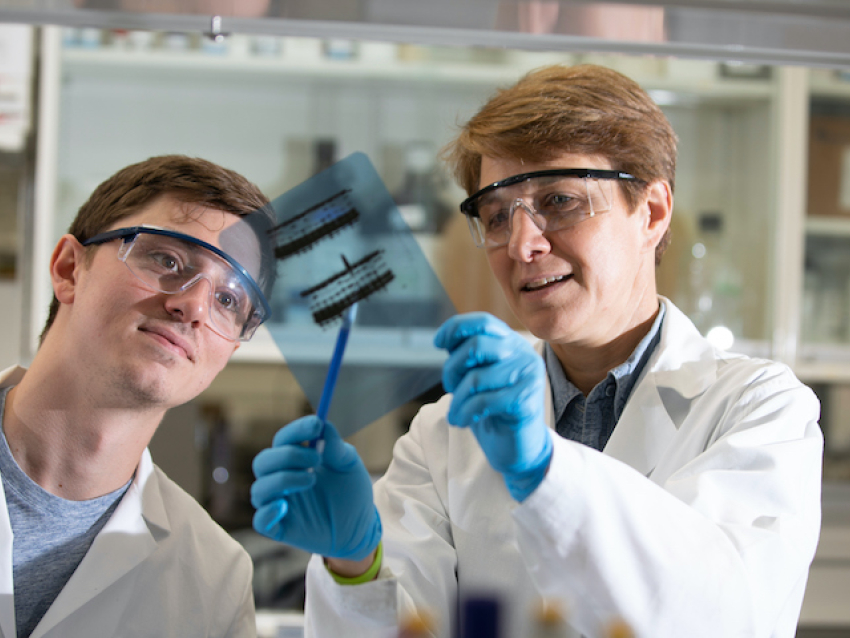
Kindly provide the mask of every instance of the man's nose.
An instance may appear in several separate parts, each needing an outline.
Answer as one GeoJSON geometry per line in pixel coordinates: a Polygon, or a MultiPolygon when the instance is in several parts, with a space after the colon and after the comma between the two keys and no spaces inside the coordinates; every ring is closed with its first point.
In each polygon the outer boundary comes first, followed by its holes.
{"type": "Polygon", "coordinates": [[[200,276],[176,293],[168,294],[165,301],[166,307],[170,314],[179,316],[182,321],[186,323],[205,322],[209,315],[209,304],[213,284],[206,276],[200,276]]]}
{"type": "Polygon", "coordinates": [[[530,206],[523,200],[517,199],[512,207],[511,214],[511,228],[508,246],[508,253],[511,258],[520,261],[528,261],[536,254],[548,252],[550,244],[544,235],[544,231],[537,225],[539,218],[530,206]]]}

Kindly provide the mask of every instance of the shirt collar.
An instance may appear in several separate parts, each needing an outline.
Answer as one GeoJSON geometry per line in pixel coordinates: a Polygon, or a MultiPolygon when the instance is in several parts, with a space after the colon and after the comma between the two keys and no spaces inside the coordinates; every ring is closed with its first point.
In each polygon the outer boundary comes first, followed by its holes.
{"type": "MultiPolygon", "coordinates": [[[[661,302],[659,311],[650,329],[626,361],[612,369],[601,383],[607,383],[612,378],[616,386],[615,409],[618,416],[648,359],[660,339],[660,330],[666,310],[665,305],[661,302]]],[[[576,395],[580,394],[578,388],[567,379],[562,366],[550,344],[546,343],[544,349],[544,357],[552,391],[555,422],[559,421],[568,405],[576,395]]]]}

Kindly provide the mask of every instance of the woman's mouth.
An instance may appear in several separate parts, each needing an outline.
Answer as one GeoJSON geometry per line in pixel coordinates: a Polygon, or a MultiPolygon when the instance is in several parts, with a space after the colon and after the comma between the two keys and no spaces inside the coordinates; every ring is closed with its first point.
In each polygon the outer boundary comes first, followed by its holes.
{"type": "Polygon", "coordinates": [[[544,277],[530,281],[521,288],[522,291],[531,292],[546,288],[562,282],[571,277],[571,275],[558,275],[560,276],[544,277]]]}

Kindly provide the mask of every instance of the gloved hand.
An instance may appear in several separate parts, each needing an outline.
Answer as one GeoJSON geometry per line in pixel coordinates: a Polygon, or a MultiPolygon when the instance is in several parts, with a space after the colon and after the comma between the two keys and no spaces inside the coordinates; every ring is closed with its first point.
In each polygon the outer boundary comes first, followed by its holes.
{"type": "Polygon", "coordinates": [[[343,441],[331,423],[323,423],[315,416],[307,416],[296,420],[279,430],[273,439],[273,447],[261,451],[252,462],[256,479],[251,489],[251,503],[257,510],[252,521],[256,531],[273,539],[325,557],[352,560],[363,560],[378,546],[382,530],[379,516],[373,501],[371,478],[353,446],[343,441]],[[324,441],[324,450],[320,453],[316,448],[304,447],[304,443],[321,437],[324,441]]]}
{"type": "Polygon", "coordinates": [[[524,338],[492,315],[480,312],[454,316],[444,323],[435,336],[435,346],[449,351],[449,357],[443,368],[443,384],[446,390],[454,394],[447,417],[450,424],[471,429],[492,467],[503,475],[509,491],[515,500],[521,502],[536,489],[545,475],[552,455],[553,443],[544,417],[546,374],[543,359],[524,338]]]}

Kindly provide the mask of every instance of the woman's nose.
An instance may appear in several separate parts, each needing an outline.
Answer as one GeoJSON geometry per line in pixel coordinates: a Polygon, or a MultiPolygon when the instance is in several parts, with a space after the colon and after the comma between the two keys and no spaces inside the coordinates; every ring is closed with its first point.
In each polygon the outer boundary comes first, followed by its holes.
{"type": "Polygon", "coordinates": [[[517,200],[512,208],[511,215],[511,232],[508,247],[508,253],[510,257],[518,261],[529,261],[534,255],[548,252],[550,247],[549,242],[544,235],[544,231],[537,225],[536,215],[528,205],[522,200],[517,200]]]}

